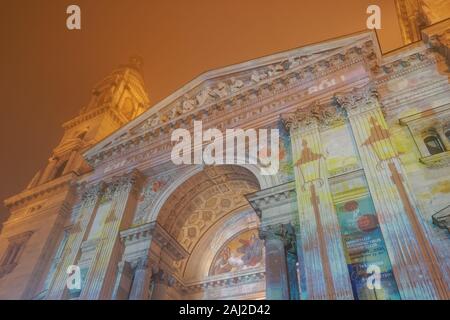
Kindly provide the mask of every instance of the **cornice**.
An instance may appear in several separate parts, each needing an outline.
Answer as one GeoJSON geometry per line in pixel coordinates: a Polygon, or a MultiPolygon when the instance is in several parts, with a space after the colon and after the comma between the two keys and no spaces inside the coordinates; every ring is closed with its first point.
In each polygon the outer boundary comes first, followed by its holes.
{"type": "Polygon", "coordinates": [[[209,288],[216,288],[229,287],[235,285],[241,285],[244,283],[252,283],[264,280],[266,272],[265,273],[265,268],[257,268],[255,269],[247,270],[235,273],[231,276],[228,274],[213,276],[209,277],[205,280],[201,281],[191,282],[184,284],[179,280],[177,279],[181,288],[185,290],[186,292],[191,293],[202,291],[209,288]]]}
{"type": "Polygon", "coordinates": [[[22,205],[30,201],[32,201],[57,192],[65,187],[70,186],[74,182],[77,177],[76,173],[70,173],[59,178],[38,186],[31,189],[26,190],[14,196],[4,200],[4,203],[7,208],[11,209],[17,206],[22,205]]]}
{"type": "Polygon", "coordinates": [[[279,205],[281,203],[285,203],[294,202],[296,199],[295,181],[292,181],[287,183],[267,189],[262,190],[251,194],[246,195],[246,198],[249,202],[252,207],[256,212],[261,219],[262,211],[279,205]]]}
{"type": "MultiPolygon", "coordinates": [[[[270,98],[285,91],[306,85],[311,82],[360,62],[377,59],[376,51],[370,36],[365,37],[356,44],[333,49],[330,53],[321,53],[317,58],[302,64],[296,64],[288,59],[272,66],[272,70],[264,65],[262,72],[266,74],[264,79],[255,80],[255,69],[250,69],[251,73],[246,73],[248,80],[241,80],[244,84],[235,84],[237,78],[232,77],[227,84],[228,94],[223,96],[216,91],[210,102],[205,102],[199,105],[199,101],[195,101],[192,95],[188,97],[184,94],[180,99],[165,106],[152,108],[130,124],[126,125],[116,137],[89,151],[84,155],[92,164],[107,153],[116,152],[124,145],[135,144],[131,141],[142,136],[158,134],[202,116],[224,108],[230,109],[233,105],[239,105],[241,108],[248,104],[254,104],[270,98]],[[234,84],[240,90],[232,90],[234,84]],[[191,109],[195,103],[195,109],[191,109]]],[[[220,88],[208,88],[208,90],[222,90],[224,85],[223,81],[218,84],[220,88]]],[[[319,84],[319,86],[326,86],[326,84],[319,84]]]]}
{"type": "Polygon", "coordinates": [[[165,229],[156,222],[152,222],[133,227],[120,232],[120,237],[122,242],[126,245],[143,241],[155,241],[160,247],[165,248],[166,253],[177,261],[185,258],[189,255],[187,251],[171,236],[164,230],[165,229]]]}

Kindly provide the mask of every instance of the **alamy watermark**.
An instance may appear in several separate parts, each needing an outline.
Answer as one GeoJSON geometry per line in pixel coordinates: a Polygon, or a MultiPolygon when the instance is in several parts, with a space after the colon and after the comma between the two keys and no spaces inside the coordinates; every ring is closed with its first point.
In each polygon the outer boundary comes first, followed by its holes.
{"type": "Polygon", "coordinates": [[[226,129],[225,133],[216,128],[211,128],[203,132],[203,126],[201,121],[194,121],[193,138],[189,130],[180,128],[173,131],[171,137],[171,141],[176,143],[173,147],[171,153],[171,159],[173,163],[177,165],[186,164],[202,164],[211,165],[234,164],[253,164],[259,166],[262,175],[274,175],[278,173],[279,167],[279,129],[226,129]]]}

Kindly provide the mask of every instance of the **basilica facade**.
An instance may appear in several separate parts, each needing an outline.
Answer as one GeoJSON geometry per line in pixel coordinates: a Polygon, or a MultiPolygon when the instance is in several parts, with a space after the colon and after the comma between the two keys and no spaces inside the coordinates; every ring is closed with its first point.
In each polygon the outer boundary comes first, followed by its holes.
{"type": "Polygon", "coordinates": [[[205,73],[150,108],[140,69],[141,61],[134,57],[94,87],[91,100],[76,117],[63,125],[65,133],[43,170],[36,174],[24,191],[4,201],[10,212],[0,235],[0,299],[317,299],[450,299],[450,202],[450,20],[436,18],[432,6],[415,12],[415,16],[402,13],[421,1],[398,1],[404,39],[407,46],[382,56],[375,33],[368,31],[273,55],[205,73]],[[204,129],[279,129],[279,169],[277,174],[263,175],[259,164],[241,163],[215,165],[176,165],[171,160],[171,133],[178,128],[192,130],[194,121],[202,121],[204,129]],[[79,286],[69,285],[74,275],[80,277],[79,286]]]}

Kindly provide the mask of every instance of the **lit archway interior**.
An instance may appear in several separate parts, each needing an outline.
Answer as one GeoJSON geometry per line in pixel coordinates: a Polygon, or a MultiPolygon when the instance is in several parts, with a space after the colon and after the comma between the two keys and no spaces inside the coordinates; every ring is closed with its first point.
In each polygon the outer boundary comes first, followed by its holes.
{"type": "Polygon", "coordinates": [[[265,297],[264,265],[264,250],[263,241],[258,238],[258,229],[259,219],[244,196],[260,190],[258,181],[252,172],[241,166],[233,165],[209,166],[183,183],[171,194],[162,207],[156,221],[188,252],[187,258],[172,262],[173,273],[177,280],[183,284],[183,289],[177,288],[167,289],[182,291],[177,293],[178,297],[193,299],[261,299],[265,297]]]}

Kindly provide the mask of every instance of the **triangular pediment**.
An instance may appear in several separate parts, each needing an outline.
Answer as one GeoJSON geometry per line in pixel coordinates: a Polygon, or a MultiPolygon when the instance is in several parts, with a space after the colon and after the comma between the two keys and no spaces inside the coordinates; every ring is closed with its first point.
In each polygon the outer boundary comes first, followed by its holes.
{"type": "Polygon", "coordinates": [[[370,47],[369,52],[376,55],[376,59],[381,57],[376,36],[371,32],[364,32],[353,35],[295,49],[279,53],[204,73],[152,107],[135,119],[90,149],[84,156],[88,159],[92,159],[96,155],[126,142],[134,137],[146,134],[183,118],[188,117],[202,109],[206,109],[211,106],[223,104],[246,94],[251,99],[252,93],[262,87],[282,82],[287,83],[305,81],[321,73],[325,73],[332,66],[338,65],[349,59],[361,58],[365,54],[364,47],[370,47]]]}

